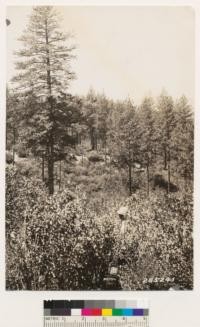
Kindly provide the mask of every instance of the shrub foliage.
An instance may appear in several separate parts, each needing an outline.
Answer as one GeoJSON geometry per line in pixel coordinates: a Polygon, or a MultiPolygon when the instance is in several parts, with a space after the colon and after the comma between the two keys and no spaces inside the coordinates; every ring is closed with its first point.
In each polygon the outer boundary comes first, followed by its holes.
{"type": "Polygon", "coordinates": [[[143,281],[147,278],[175,278],[175,282],[188,289],[192,289],[192,195],[182,196],[175,195],[154,197],[147,199],[141,195],[135,195],[125,200],[129,209],[126,225],[125,235],[119,234],[121,223],[117,215],[118,203],[114,202],[103,215],[99,215],[88,207],[86,197],[78,191],[74,194],[68,190],[58,192],[50,197],[44,185],[38,179],[22,176],[16,168],[8,166],[7,171],[6,213],[7,253],[7,289],[60,290],[101,289],[103,279],[111,264],[117,258],[123,258],[123,265],[119,262],[119,273],[123,289],[148,289],[152,287],[160,289],[169,288],[169,283],[152,285],[143,281]]]}

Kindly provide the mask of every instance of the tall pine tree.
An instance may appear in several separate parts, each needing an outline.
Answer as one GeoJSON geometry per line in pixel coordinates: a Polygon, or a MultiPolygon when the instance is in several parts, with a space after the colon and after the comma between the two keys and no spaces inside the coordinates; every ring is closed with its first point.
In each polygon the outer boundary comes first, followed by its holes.
{"type": "Polygon", "coordinates": [[[177,157],[176,159],[177,163],[177,169],[179,174],[184,177],[185,183],[185,187],[188,180],[193,178],[193,173],[194,151],[194,131],[193,114],[191,106],[190,106],[186,97],[182,96],[178,101],[175,108],[176,120],[177,121],[175,130],[174,131],[174,137],[176,145],[176,149],[177,157]]]}
{"type": "Polygon", "coordinates": [[[143,101],[140,107],[139,113],[140,121],[141,137],[140,141],[141,145],[140,149],[142,156],[143,165],[146,167],[147,177],[147,194],[149,197],[150,187],[150,165],[152,164],[154,152],[155,144],[155,131],[153,109],[153,99],[149,97],[146,97],[143,101]]]}
{"type": "Polygon", "coordinates": [[[48,164],[48,182],[49,194],[53,194],[54,190],[54,159],[55,137],[56,113],[57,109],[56,102],[56,98],[65,93],[71,79],[75,77],[70,68],[70,62],[73,57],[72,54],[74,47],[69,40],[71,36],[65,34],[60,31],[59,22],[59,16],[52,6],[37,6],[33,8],[28,25],[20,39],[24,46],[16,53],[20,60],[16,63],[16,67],[19,72],[13,80],[16,84],[16,88],[26,97],[33,93],[40,109],[36,110],[36,116],[32,115],[32,120],[38,120],[39,131],[34,129],[37,124],[33,124],[34,127],[30,133],[37,135],[36,139],[40,144],[40,137],[42,137],[46,152],[48,164]]]}
{"type": "Polygon", "coordinates": [[[123,109],[122,113],[115,127],[114,139],[115,147],[113,143],[113,151],[114,149],[119,163],[122,167],[127,166],[128,170],[128,174],[129,194],[132,195],[133,183],[133,167],[134,163],[140,161],[140,142],[141,134],[136,107],[131,103],[130,98],[123,103],[121,105],[123,109]]]}
{"type": "Polygon", "coordinates": [[[158,103],[160,126],[160,143],[162,150],[163,148],[164,156],[164,163],[165,167],[163,168],[167,169],[168,177],[168,186],[167,190],[168,194],[170,192],[171,178],[171,169],[172,151],[174,147],[173,132],[176,124],[175,120],[174,105],[172,97],[167,95],[164,91],[160,96],[159,99],[158,103]]]}

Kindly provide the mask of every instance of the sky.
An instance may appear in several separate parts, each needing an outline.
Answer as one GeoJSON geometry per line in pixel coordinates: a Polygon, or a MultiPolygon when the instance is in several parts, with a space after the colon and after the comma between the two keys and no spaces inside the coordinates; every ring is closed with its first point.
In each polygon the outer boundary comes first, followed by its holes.
{"type": "MultiPolygon", "coordinates": [[[[77,46],[75,52],[76,58],[72,63],[72,67],[77,77],[71,84],[69,90],[73,94],[85,95],[91,87],[96,91],[100,93],[104,92],[110,98],[122,100],[130,97],[136,104],[140,103],[145,96],[158,96],[164,89],[176,99],[185,93],[190,102],[194,106],[195,54],[194,46],[195,42],[195,21],[194,12],[191,7],[151,6],[129,6],[58,6],[57,9],[62,15],[61,28],[66,32],[71,31],[74,35],[74,42],[77,46]]],[[[16,59],[12,52],[19,49],[21,45],[17,40],[21,35],[27,24],[32,8],[31,6],[8,6],[7,11],[7,17],[11,20],[11,24],[7,28],[7,80],[9,81],[15,73],[14,63],[16,59]]]]}

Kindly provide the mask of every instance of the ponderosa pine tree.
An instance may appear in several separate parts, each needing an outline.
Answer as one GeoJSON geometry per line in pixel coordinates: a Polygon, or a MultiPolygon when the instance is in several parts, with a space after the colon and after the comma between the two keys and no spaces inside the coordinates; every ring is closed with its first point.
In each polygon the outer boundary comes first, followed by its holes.
{"type": "Polygon", "coordinates": [[[141,134],[140,145],[141,143],[140,149],[142,157],[143,164],[146,168],[147,174],[147,194],[149,197],[150,187],[149,188],[150,180],[150,165],[151,165],[154,153],[155,141],[155,131],[153,109],[153,99],[149,97],[146,97],[143,101],[140,107],[139,113],[140,121],[140,128],[141,134]]]}
{"type": "Polygon", "coordinates": [[[174,146],[173,136],[173,132],[176,124],[175,120],[174,105],[172,97],[167,95],[164,91],[160,96],[159,98],[158,105],[159,112],[160,132],[160,144],[164,152],[164,156],[165,168],[168,168],[167,169],[168,175],[168,186],[167,190],[168,194],[170,192],[171,178],[171,159],[172,150],[174,146]],[[167,163],[167,167],[166,166],[166,162],[167,163]]]}
{"type": "Polygon", "coordinates": [[[97,96],[93,89],[90,89],[85,99],[84,104],[84,115],[85,123],[88,128],[89,135],[90,139],[91,146],[91,150],[97,150],[98,142],[98,117],[97,110],[98,112],[97,100],[97,96]]]}
{"type": "Polygon", "coordinates": [[[176,127],[173,135],[176,145],[176,150],[177,156],[176,160],[177,164],[177,169],[179,174],[184,177],[185,183],[186,184],[188,180],[193,178],[193,173],[194,151],[194,122],[192,109],[188,102],[187,98],[183,95],[177,102],[175,107],[176,121],[176,127]]]}
{"type": "Polygon", "coordinates": [[[6,123],[6,149],[8,150],[12,150],[12,159],[13,165],[15,162],[16,141],[18,137],[19,118],[17,109],[19,106],[19,100],[15,94],[14,92],[7,87],[6,94],[7,109],[6,116],[7,116],[6,123]]]}
{"type": "Polygon", "coordinates": [[[136,108],[131,102],[128,98],[122,105],[123,111],[119,120],[115,127],[116,127],[114,140],[115,144],[115,152],[118,158],[118,162],[123,166],[126,165],[128,168],[128,175],[129,193],[131,196],[133,187],[132,183],[133,181],[132,170],[134,162],[140,161],[140,140],[141,134],[137,112],[136,108]]]}
{"type": "Polygon", "coordinates": [[[20,60],[16,63],[16,67],[19,72],[13,80],[16,84],[16,89],[25,97],[32,93],[37,100],[38,104],[42,109],[39,113],[37,109],[37,120],[39,114],[39,130],[35,129],[31,132],[38,136],[36,141],[40,143],[40,138],[41,134],[44,139],[48,164],[48,182],[49,194],[53,194],[54,190],[54,159],[56,112],[57,108],[56,103],[56,97],[65,93],[71,79],[75,77],[70,68],[70,62],[73,57],[72,52],[74,48],[70,41],[71,35],[62,33],[59,26],[59,15],[52,6],[37,6],[34,7],[27,27],[19,40],[23,43],[23,47],[16,53],[20,60]]]}
{"type": "Polygon", "coordinates": [[[106,149],[107,145],[107,136],[109,128],[109,124],[108,119],[109,121],[109,115],[111,108],[111,104],[109,100],[105,95],[106,94],[99,94],[97,95],[98,117],[98,135],[101,142],[101,147],[105,149],[106,149]]]}

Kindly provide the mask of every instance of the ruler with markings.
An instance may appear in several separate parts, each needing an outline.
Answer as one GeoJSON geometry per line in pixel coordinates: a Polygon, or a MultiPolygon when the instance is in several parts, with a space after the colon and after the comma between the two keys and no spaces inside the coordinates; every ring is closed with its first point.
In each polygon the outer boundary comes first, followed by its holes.
{"type": "Polygon", "coordinates": [[[48,316],[44,317],[44,327],[115,327],[113,326],[120,327],[149,327],[149,320],[148,316],[142,317],[87,317],[78,317],[74,316],[68,317],[62,316],[55,316],[47,317],[48,316]]]}

